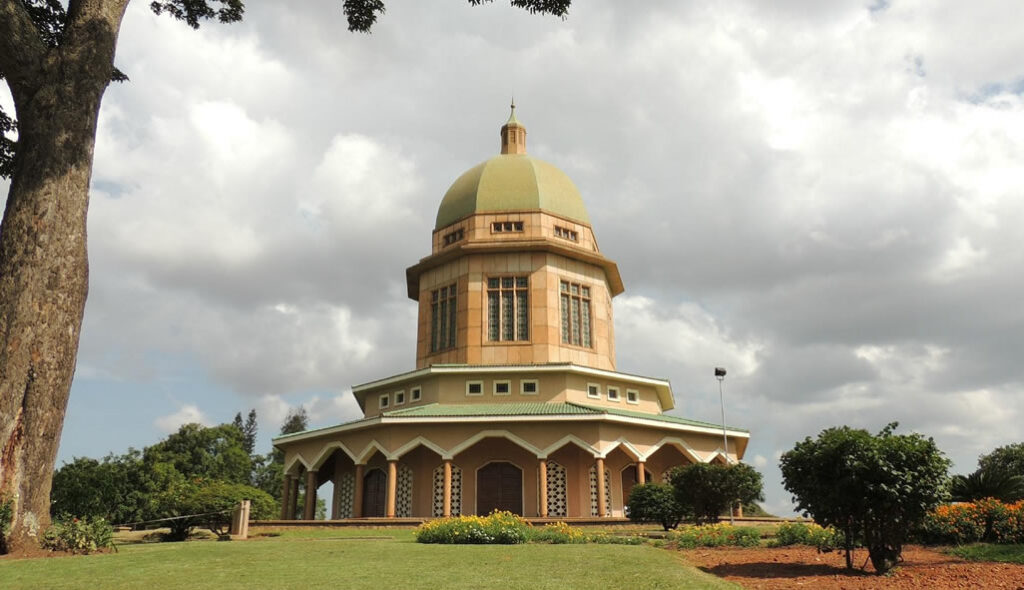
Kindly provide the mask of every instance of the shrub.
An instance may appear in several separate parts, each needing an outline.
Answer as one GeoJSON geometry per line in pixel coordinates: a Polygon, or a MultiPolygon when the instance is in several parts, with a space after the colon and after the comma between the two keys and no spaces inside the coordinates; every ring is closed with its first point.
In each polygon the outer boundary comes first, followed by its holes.
{"type": "Polygon", "coordinates": [[[721,514],[726,513],[736,504],[745,504],[763,500],[763,489],[762,476],[751,466],[744,464],[727,465],[704,463],[697,463],[674,469],[671,473],[670,478],[678,504],[692,516],[696,525],[717,522],[721,514]]]}
{"type": "Polygon", "coordinates": [[[924,520],[918,532],[918,536],[922,542],[933,544],[954,544],[959,545],[979,542],[1008,543],[1024,543],[1024,501],[1006,504],[992,498],[988,498],[975,502],[943,505],[934,509],[924,520]]]}
{"type": "Polygon", "coordinates": [[[103,517],[64,518],[57,518],[44,534],[41,541],[42,547],[57,551],[64,551],[74,553],[87,554],[102,549],[113,547],[113,528],[103,517]]]}
{"type": "Polygon", "coordinates": [[[486,517],[476,516],[462,516],[432,520],[421,525],[414,532],[417,542],[440,544],[524,544],[531,536],[531,526],[520,517],[509,512],[496,511],[486,517]]]}
{"type": "Polygon", "coordinates": [[[842,537],[838,531],[831,527],[825,528],[813,523],[783,523],[777,530],[770,545],[777,546],[803,545],[815,547],[820,551],[830,551],[841,545],[842,537]]]}
{"type": "Polygon", "coordinates": [[[13,519],[13,499],[0,494],[0,555],[7,553],[6,542],[6,538],[10,528],[11,523],[13,519]]]}
{"type": "Polygon", "coordinates": [[[726,524],[687,526],[672,535],[668,538],[676,543],[679,548],[711,547],[731,546],[752,547],[759,545],[760,541],[760,533],[755,527],[739,527],[726,524]]]}
{"type": "Polygon", "coordinates": [[[670,484],[651,483],[633,486],[628,501],[628,512],[630,520],[640,523],[656,523],[662,526],[665,531],[677,528],[679,524],[686,516],[686,512],[676,499],[674,489],[670,484]]]}
{"type": "Polygon", "coordinates": [[[565,544],[579,544],[587,542],[587,537],[583,531],[577,527],[573,527],[563,522],[558,522],[545,525],[539,528],[533,528],[530,533],[530,541],[536,543],[565,544]]]}

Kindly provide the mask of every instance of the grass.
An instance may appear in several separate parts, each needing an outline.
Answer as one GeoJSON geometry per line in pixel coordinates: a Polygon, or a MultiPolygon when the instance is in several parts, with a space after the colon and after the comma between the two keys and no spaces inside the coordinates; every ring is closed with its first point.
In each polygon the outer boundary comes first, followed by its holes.
{"type": "Polygon", "coordinates": [[[305,588],[501,589],[562,590],[577,588],[612,588],[647,589],[670,588],[719,589],[737,587],[686,565],[676,553],[645,546],[599,545],[527,545],[505,546],[426,545],[414,543],[410,529],[352,529],[284,530],[277,536],[264,536],[243,542],[205,541],[122,545],[118,553],[84,556],[0,561],[0,577],[4,590],[34,589],[123,588],[200,589],[305,588]]]}
{"type": "Polygon", "coordinates": [[[959,557],[973,561],[1005,562],[1007,563],[1024,564],[1024,544],[1012,544],[1002,545],[981,543],[951,548],[949,552],[959,557]]]}

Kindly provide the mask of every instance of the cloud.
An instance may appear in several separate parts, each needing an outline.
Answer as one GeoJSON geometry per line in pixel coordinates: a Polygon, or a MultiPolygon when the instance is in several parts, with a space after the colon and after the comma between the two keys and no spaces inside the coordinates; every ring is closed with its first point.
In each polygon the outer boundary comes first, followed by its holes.
{"type": "Polygon", "coordinates": [[[185,404],[180,407],[179,410],[171,414],[159,417],[154,420],[154,424],[158,430],[164,433],[169,434],[178,430],[182,425],[195,423],[210,427],[211,423],[201,410],[195,404],[185,404]]]}

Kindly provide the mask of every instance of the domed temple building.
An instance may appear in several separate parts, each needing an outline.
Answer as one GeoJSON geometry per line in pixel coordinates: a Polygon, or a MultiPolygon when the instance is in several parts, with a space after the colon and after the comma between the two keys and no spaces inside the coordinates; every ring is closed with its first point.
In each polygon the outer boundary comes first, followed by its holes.
{"type": "Polygon", "coordinates": [[[612,298],[625,290],[616,263],[602,255],[581,196],[572,181],[556,167],[526,154],[526,128],[516,119],[514,104],[511,117],[501,128],[501,153],[462,173],[443,197],[436,217],[430,254],[406,270],[408,297],[418,303],[416,364],[413,370],[352,387],[364,418],[351,422],[275,438],[274,445],[286,454],[281,519],[314,517],[316,487],[333,481],[332,519],[380,517],[425,518],[506,510],[528,517],[569,518],[622,517],[631,488],[638,483],[662,481],[670,469],[686,463],[741,460],[750,434],[732,427],[727,430],[728,449],[723,449],[723,426],[666,415],[676,405],[669,381],[616,371],[612,298]],[[308,489],[303,507],[297,506],[299,482],[308,489]]]}

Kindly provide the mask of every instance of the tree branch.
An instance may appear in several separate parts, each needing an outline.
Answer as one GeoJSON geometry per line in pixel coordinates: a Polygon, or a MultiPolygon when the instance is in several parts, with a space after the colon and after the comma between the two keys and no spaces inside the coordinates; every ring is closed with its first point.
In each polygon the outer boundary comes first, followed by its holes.
{"type": "Polygon", "coordinates": [[[19,0],[0,0],[0,77],[6,78],[14,93],[29,81],[30,74],[39,64],[47,50],[38,30],[24,4],[19,0]]]}

